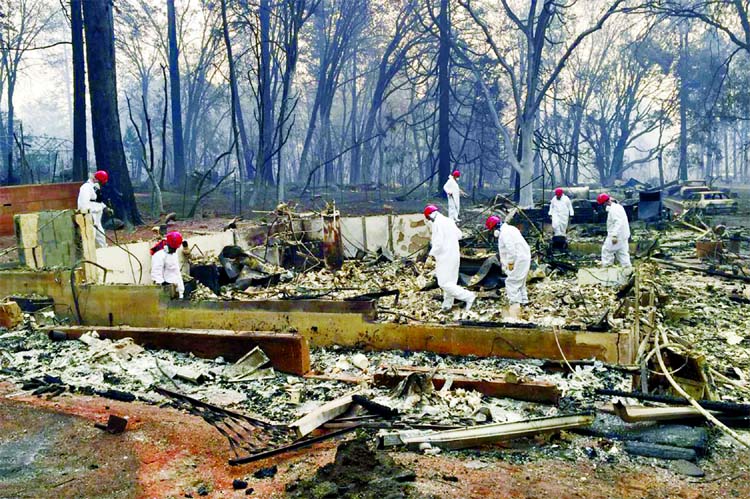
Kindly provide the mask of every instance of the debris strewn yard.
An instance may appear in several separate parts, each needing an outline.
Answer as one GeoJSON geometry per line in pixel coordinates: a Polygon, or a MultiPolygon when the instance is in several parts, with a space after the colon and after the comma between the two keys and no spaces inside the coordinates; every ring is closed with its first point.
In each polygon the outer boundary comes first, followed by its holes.
{"type": "Polygon", "coordinates": [[[644,490],[695,498],[721,490],[742,498],[748,471],[746,429],[750,423],[750,356],[746,346],[750,314],[744,226],[717,231],[702,218],[683,217],[653,225],[633,223],[633,269],[597,267],[597,224],[572,225],[567,251],[547,247],[544,220],[518,210],[535,257],[528,281],[531,301],[519,315],[510,314],[503,287],[505,273],[481,229],[465,227],[459,279],[479,295],[473,309],[440,312],[441,293],[433,277],[422,220],[400,227],[384,222],[392,240],[412,240],[418,246],[364,243],[367,217],[340,221],[342,265],[331,269],[324,241],[315,235],[315,215],[294,213],[287,208],[265,223],[244,222],[225,232],[203,232],[182,255],[186,297],[181,301],[118,268],[139,252],[136,241],[98,262],[114,282],[94,266],[68,271],[70,283],[46,285],[44,273],[61,273],[54,268],[4,270],[6,299],[0,308],[0,374],[3,384],[4,435],[27,413],[35,414],[22,436],[2,439],[4,491],[20,491],[22,481],[70,458],[49,452],[59,432],[77,432],[75,439],[101,447],[99,454],[74,458],[91,463],[41,487],[84,491],[117,456],[130,460],[120,479],[121,496],[211,495],[219,498],[249,491],[259,497],[456,497],[535,495],[644,497],[644,490]],[[740,246],[698,258],[699,241],[727,243],[730,233],[740,246]],[[31,438],[43,443],[44,464],[21,466],[31,438]],[[134,315],[119,315],[119,293],[126,293],[134,315]],[[26,289],[15,284],[34,274],[39,284],[26,289]],[[139,314],[154,306],[163,312],[139,314]],[[96,295],[95,309],[86,303],[96,295]]]}

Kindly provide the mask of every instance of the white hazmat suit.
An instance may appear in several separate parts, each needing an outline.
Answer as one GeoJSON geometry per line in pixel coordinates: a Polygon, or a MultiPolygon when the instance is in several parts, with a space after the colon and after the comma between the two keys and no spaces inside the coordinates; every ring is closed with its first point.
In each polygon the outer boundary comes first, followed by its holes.
{"type": "Polygon", "coordinates": [[[102,225],[102,216],[105,206],[103,203],[96,201],[99,189],[98,183],[94,180],[90,179],[80,187],[77,203],[78,211],[91,213],[95,229],[95,242],[97,248],[106,247],[107,245],[104,229],[102,225]]]}
{"type": "Polygon", "coordinates": [[[430,256],[434,257],[436,262],[435,273],[438,283],[443,292],[443,300],[442,309],[448,311],[453,305],[455,299],[465,302],[467,309],[470,309],[475,299],[475,294],[458,285],[460,258],[459,240],[462,234],[453,220],[435,211],[433,215],[430,256]]]}
{"type": "Polygon", "coordinates": [[[159,284],[166,282],[175,285],[178,292],[179,298],[183,298],[184,294],[184,283],[182,277],[178,255],[177,253],[169,253],[166,246],[152,255],[151,266],[151,278],[154,283],[159,284]]]}
{"type": "Polygon", "coordinates": [[[607,221],[607,236],[602,246],[601,255],[601,264],[606,267],[612,265],[616,259],[623,267],[631,267],[628,242],[630,235],[629,224],[625,210],[620,204],[613,202],[605,208],[608,212],[607,221]]]}
{"type": "Polygon", "coordinates": [[[448,200],[448,217],[455,222],[460,221],[459,217],[460,207],[460,188],[453,175],[450,175],[443,188],[448,200]]]}
{"type": "Polygon", "coordinates": [[[551,216],[553,233],[556,236],[565,236],[566,234],[569,221],[569,217],[574,216],[574,212],[570,198],[564,194],[558,199],[556,195],[552,199],[550,203],[549,215],[551,216]]]}
{"type": "Polygon", "coordinates": [[[518,229],[504,222],[496,233],[498,240],[498,251],[503,269],[506,274],[505,286],[508,299],[510,304],[527,304],[528,300],[526,282],[530,267],[531,254],[529,246],[518,229]]]}

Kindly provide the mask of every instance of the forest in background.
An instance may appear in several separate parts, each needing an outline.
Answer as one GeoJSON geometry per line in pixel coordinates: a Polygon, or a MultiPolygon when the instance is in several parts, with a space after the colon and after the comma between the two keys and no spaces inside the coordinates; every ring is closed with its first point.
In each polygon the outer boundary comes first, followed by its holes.
{"type": "Polygon", "coordinates": [[[133,192],[151,192],[150,213],[162,213],[167,193],[190,194],[187,216],[212,193],[234,194],[233,210],[267,207],[317,192],[348,188],[376,191],[435,193],[453,169],[461,170],[464,191],[514,191],[521,207],[534,204],[534,186],[592,183],[608,186],[632,176],[656,185],[687,178],[748,182],[750,27],[748,1],[499,0],[0,0],[0,185],[84,179],[96,168],[106,168],[112,176],[111,197],[118,216],[130,224],[142,221],[133,192]],[[20,102],[18,96],[56,102],[57,113],[20,102]],[[55,74],[58,94],[45,92],[42,79],[55,74]]]}

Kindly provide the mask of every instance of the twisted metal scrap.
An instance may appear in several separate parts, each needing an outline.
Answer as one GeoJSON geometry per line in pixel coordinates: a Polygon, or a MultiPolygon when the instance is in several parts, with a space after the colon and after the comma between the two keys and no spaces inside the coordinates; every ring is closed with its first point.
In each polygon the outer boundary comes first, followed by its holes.
{"type": "Polygon", "coordinates": [[[236,459],[242,458],[246,454],[253,454],[288,444],[294,439],[294,435],[286,425],[279,425],[203,402],[183,394],[162,388],[156,388],[157,392],[173,400],[175,406],[203,419],[227,439],[231,449],[236,459]]]}

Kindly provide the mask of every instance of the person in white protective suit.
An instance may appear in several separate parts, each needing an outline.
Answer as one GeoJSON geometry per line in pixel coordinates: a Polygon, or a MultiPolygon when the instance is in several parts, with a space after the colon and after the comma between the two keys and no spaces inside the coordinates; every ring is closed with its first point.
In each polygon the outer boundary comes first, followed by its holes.
{"type": "Polygon", "coordinates": [[[460,206],[460,197],[462,193],[457,181],[460,176],[460,170],[454,170],[444,185],[443,189],[448,199],[448,217],[455,222],[459,222],[460,206]]]}
{"type": "Polygon", "coordinates": [[[107,207],[101,200],[101,186],[108,182],[108,173],[103,170],[99,170],[86,182],[80,188],[77,203],[78,210],[82,212],[87,212],[92,215],[95,231],[95,242],[97,248],[106,247],[107,243],[104,229],[102,225],[102,217],[103,213],[107,207]]]}
{"type": "Polygon", "coordinates": [[[554,190],[555,196],[551,199],[549,212],[552,222],[552,227],[554,236],[565,236],[566,234],[570,216],[574,216],[574,212],[570,198],[566,195],[564,193],[563,189],[558,187],[554,190]]]}
{"type": "Polygon", "coordinates": [[[439,286],[443,292],[442,310],[446,312],[452,308],[455,299],[463,301],[467,312],[471,309],[476,297],[474,293],[458,285],[460,258],[459,238],[463,235],[453,220],[441,214],[435,205],[427,205],[424,210],[424,215],[431,224],[431,249],[429,254],[434,257],[436,262],[435,273],[439,286]]]}
{"type": "Polygon", "coordinates": [[[608,213],[607,220],[607,236],[602,246],[601,255],[601,264],[606,267],[612,265],[616,260],[625,268],[631,267],[631,263],[629,253],[629,244],[630,230],[627,215],[624,208],[606,193],[600,193],[597,198],[597,203],[604,206],[608,213]]]}
{"type": "Polygon", "coordinates": [[[530,269],[531,257],[530,248],[519,230],[515,227],[502,221],[499,216],[493,215],[487,218],[485,225],[488,230],[493,231],[498,240],[498,251],[502,268],[506,275],[505,287],[512,313],[517,314],[520,310],[520,305],[527,304],[528,300],[526,281],[530,269]]]}
{"type": "Polygon", "coordinates": [[[165,239],[165,243],[162,248],[154,252],[151,262],[151,278],[154,283],[160,285],[175,285],[179,298],[183,298],[185,289],[180,268],[180,264],[177,252],[183,241],[182,235],[177,231],[167,233],[165,239]]]}

